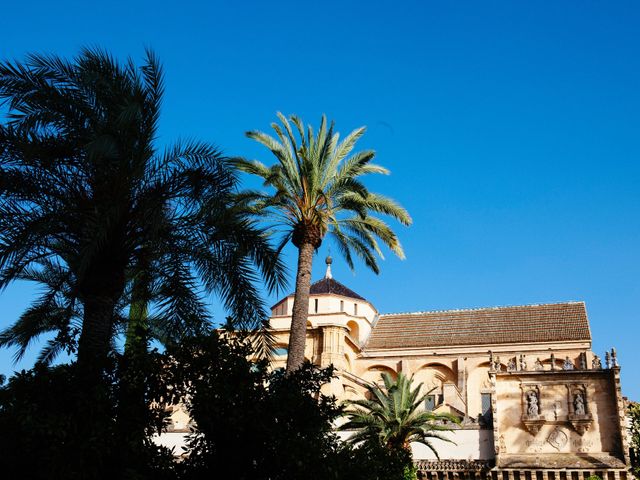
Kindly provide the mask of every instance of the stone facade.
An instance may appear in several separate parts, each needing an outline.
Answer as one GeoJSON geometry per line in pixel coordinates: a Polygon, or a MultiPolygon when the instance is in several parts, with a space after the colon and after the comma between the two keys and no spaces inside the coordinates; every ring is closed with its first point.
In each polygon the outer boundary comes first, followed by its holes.
{"type": "MultiPolygon", "coordinates": [[[[379,382],[381,372],[412,376],[425,393],[430,392],[424,407],[456,415],[462,422],[448,437],[456,443],[434,441],[440,460],[422,444],[413,444],[412,449],[421,477],[440,480],[459,478],[502,480],[585,480],[593,473],[610,480],[626,480],[629,462],[624,406],[620,385],[620,370],[615,351],[607,352],[603,360],[591,351],[591,337],[585,304],[581,302],[381,315],[373,304],[334,279],[328,263],[326,276],[311,286],[305,359],[323,367],[334,365],[338,375],[323,391],[342,400],[362,397],[368,384],[379,382]]],[[[272,307],[271,327],[278,346],[274,368],[285,366],[294,295],[288,295],[272,307]]],[[[159,440],[169,447],[183,443],[189,418],[176,407],[171,417],[175,428],[159,440]]]]}
{"type": "MultiPolygon", "coordinates": [[[[441,442],[436,445],[443,462],[438,463],[430,451],[420,445],[412,445],[422,476],[433,476],[428,470],[437,464],[440,472],[448,465],[461,474],[482,478],[495,477],[495,471],[505,472],[506,478],[534,479],[542,470],[555,479],[581,478],[596,472],[602,477],[625,478],[629,462],[624,423],[624,407],[620,387],[620,369],[613,350],[602,360],[591,351],[591,338],[585,305],[581,302],[402,314],[380,315],[373,304],[332,278],[329,265],[326,277],[312,285],[310,298],[306,358],[321,366],[335,365],[338,377],[324,390],[341,400],[362,397],[368,383],[379,381],[382,372],[412,376],[430,396],[425,407],[459,416],[463,424],[450,435],[456,444],[441,442]]],[[[271,324],[280,348],[275,367],[284,366],[293,301],[292,294],[273,305],[271,324]]]]}

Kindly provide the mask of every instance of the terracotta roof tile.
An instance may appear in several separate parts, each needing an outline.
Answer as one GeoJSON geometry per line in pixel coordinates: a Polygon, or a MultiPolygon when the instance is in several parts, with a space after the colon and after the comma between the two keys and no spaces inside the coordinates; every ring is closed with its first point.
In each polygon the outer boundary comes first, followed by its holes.
{"type": "Polygon", "coordinates": [[[584,302],[568,302],[566,303],[486,308],[473,309],[394,314],[381,315],[368,339],[365,350],[408,348],[422,348],[473,345],[485,345],[513,343],[532,343],[562,341],[591,341],[591,336],[584,302]]]}

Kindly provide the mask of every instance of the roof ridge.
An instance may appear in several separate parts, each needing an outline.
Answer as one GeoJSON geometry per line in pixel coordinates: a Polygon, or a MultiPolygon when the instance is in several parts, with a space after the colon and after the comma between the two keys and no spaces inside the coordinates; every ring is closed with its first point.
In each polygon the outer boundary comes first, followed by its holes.
{"type": "Polygon", "coordinates": [[[543,303],[537,303],[517,305],[504,305],[484,307],[478,307],[455,309],[429,310],[410,312],[404,312],[386,313],[380,314],[380,317],[400,316],[417,315],[433,313],[445,313],[470,312],[488,310],[498,310],[514,308],[550,306],[563,305],[571,305],[582,304],[586,306],[585,301],[579,301],[574,300],[570,301],[557,302],[543,303]]]}

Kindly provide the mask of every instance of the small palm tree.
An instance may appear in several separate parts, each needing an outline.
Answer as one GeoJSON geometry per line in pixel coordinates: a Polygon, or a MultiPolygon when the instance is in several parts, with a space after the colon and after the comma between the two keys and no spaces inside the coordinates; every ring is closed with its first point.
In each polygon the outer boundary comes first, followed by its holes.
{"type": "Polygon", "coordinates": [[[422,443],[432,450],[439,459],[438,453],[431,441],[432,438],[454,443],[441,433],[451,431],[445,422],[460,423],[457,418],[448,414],[438,414],[424,409],[424,402],[427,394],[420,396],[421,383],[412,389],[413,378],[408,378],[400,372],[395,381],[389,373],[382,373],[384,389],[374,384],[367,387],[370,398],[344,402],[348,407],[344,414],[349,420],[339,428],[343,430],[358,430],[349,440],[354,443],[366,441],[374,441],[392,449],[400,449],[409,451],[411,442],[422,443]]]}
{"type": "Polygon", "coordinates": [[[290,240],[299,251],[287,366],[288,371],[296,369],[303,364],[313,256],[327,234],[334,238],[349,267],[353,269],[353,253],[357,256],[377,274],[379,269],[375,254],[383,258],[378,239],[400,258],[404,258],[402,247],[394,231],[384,222],[372,214],[388,215],[406,225],[411,224],[411,218],[405,209],[389,198],[370,192],[362,182],[362,176],[369,174],[389,174],[388,170],[372,163],[376,152],[369,150],[351,154],[355,144],[365,132],[365,127],[354,130],[341,141],[339,136],[323,115],[317,135],[309,125],[306,131],[302,121],[295,114],[287,118],[278,112],[281,125],[273,123],[277,138],[258,131],[250,131],[246,135],[267,147],[278,161],[269,167],[258,161],[236,159],[236,165],[242,170],[262,178],[265,186],[275,189],[269,194],[255,193],[245,196],[256,212],[274,220],[277,226],[285,228],[281,248],[290,240]]]}

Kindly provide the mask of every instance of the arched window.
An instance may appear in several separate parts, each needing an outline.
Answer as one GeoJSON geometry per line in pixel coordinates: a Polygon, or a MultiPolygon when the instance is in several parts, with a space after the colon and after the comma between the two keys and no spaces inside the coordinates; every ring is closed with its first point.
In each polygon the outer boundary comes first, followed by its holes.
{"type": "Polygon", "coordinates": [[[357,322],[352,320],[347,323],[348,333],[348,334],[357,344],[359,341],[359,327],[357,322]]]}

